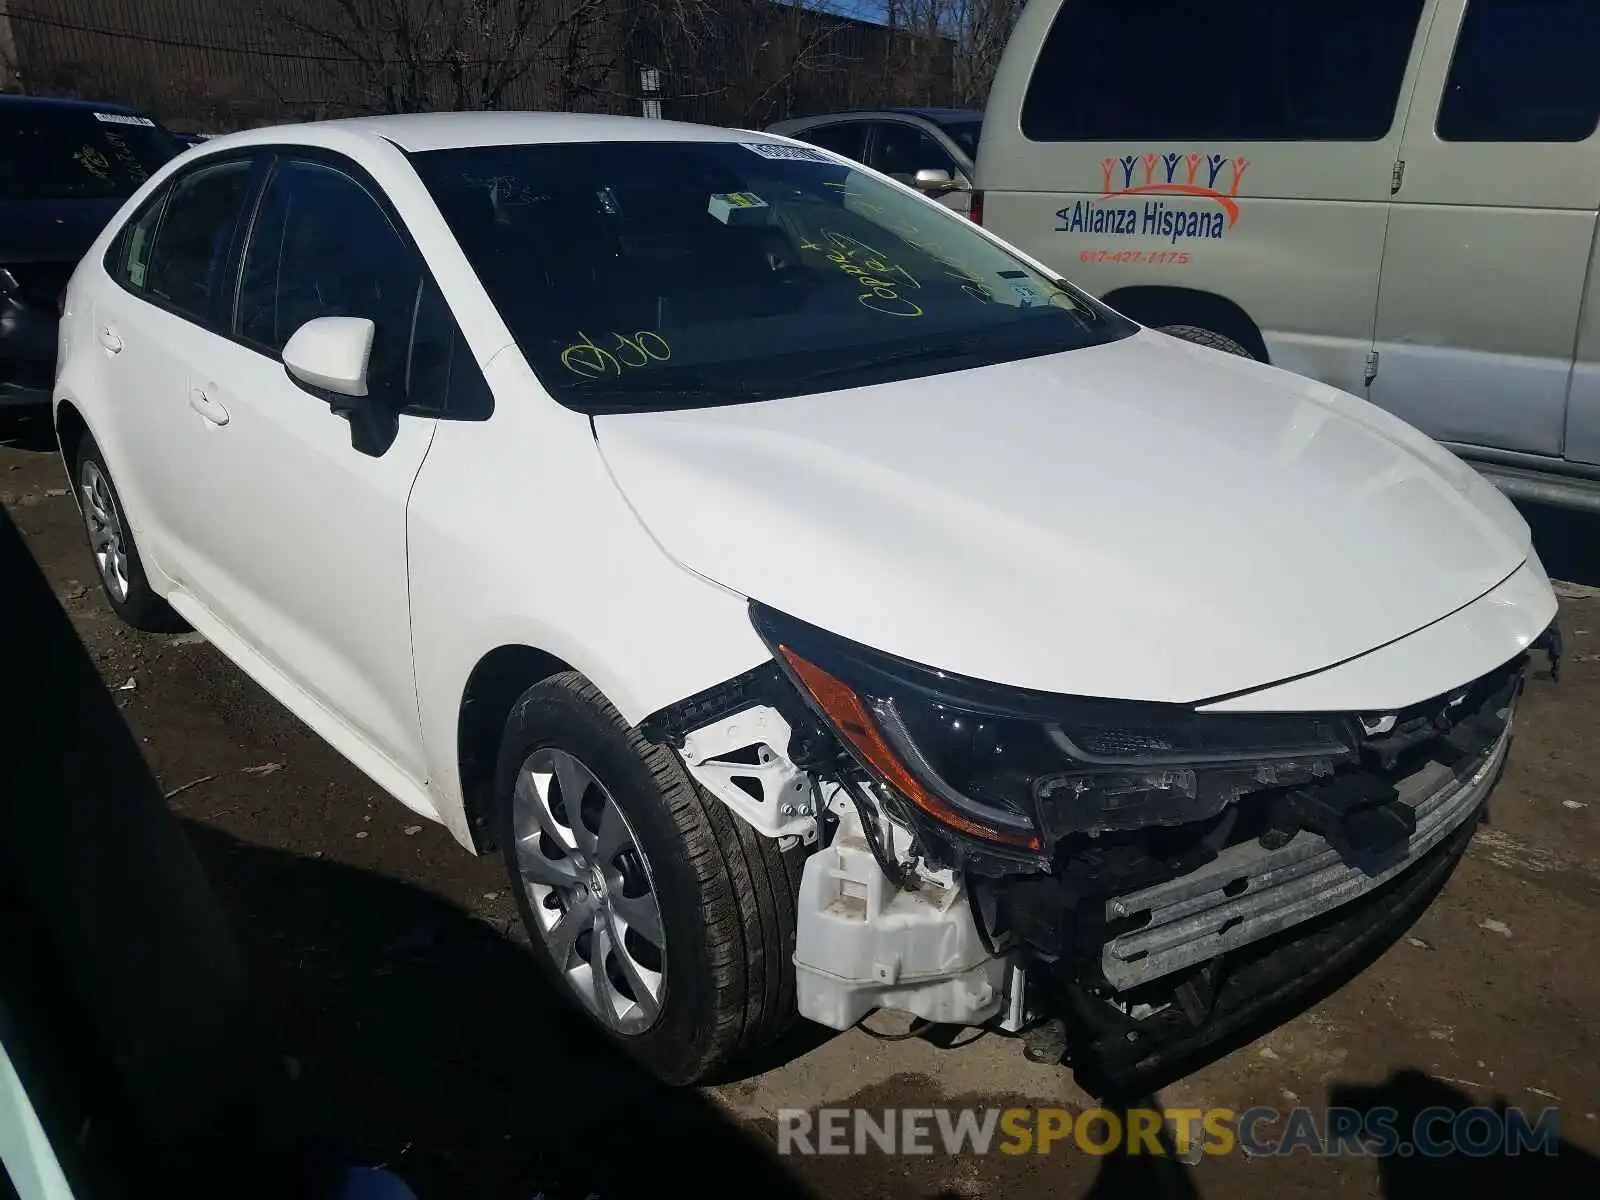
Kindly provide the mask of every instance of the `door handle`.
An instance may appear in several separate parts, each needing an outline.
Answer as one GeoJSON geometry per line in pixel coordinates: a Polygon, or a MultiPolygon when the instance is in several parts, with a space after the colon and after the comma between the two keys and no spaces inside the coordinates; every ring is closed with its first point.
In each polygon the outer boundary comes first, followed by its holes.
{"type": "Polygon", "coordinates": [[[112,354],[120,353],[124,347],[124,343],[113,327],[109,325],[104,325],[97,328],[96,339],[100,346],[112,354]]]}
{"type": "Polygon", "coordinates": [[[189,406],[211,423],[218,426],[226,425],[229,420],[229,413],[225,406],[210,398],[202,389],[192,388],[189,394],[189,406]]]}

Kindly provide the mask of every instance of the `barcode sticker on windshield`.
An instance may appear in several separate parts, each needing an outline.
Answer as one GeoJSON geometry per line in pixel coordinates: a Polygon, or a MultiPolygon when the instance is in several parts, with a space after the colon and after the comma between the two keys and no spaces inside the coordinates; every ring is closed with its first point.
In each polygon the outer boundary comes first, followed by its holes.
{"type": "Polygon", "coordinates": [[[154,128],[155,124],[153,120],[139,116],[127,114],[93,112],[94,118],[100,122],[154,128]]]}
{"type": "Polygon", "coordinates": [[[820,151],[806,147],[764,142],[760,143],[740,143],[747,149],[767,159],[830,163],[834,161],[820,151]]]}

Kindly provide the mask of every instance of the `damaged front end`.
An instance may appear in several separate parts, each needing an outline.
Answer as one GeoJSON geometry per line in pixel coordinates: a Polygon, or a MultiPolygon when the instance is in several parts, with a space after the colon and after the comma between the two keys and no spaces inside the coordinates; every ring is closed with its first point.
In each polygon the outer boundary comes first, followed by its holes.
{"type": "Polygon", "coordinates": [[[802,1015],[844,1029],[878,1006],[900,1008],[932,1021],[1020,1028],[1031,1015],[1066,1019],[1075,1063],[1106,1078],[1144,1070],[1207,1041],[1353,953],[1409,914],[1460,855],[1503,765],[1528,659],[1525,654],[1450,694],[1396,713],[1212,714],[1177,705],[1054,696],[968,680],[878,653],[752,604],[753,621],[774,652],[774,663],[650,718],[645,734],[675,745],[700,782],[766,835],[820,844],[804,868],[795,957],[802,1015]]]}

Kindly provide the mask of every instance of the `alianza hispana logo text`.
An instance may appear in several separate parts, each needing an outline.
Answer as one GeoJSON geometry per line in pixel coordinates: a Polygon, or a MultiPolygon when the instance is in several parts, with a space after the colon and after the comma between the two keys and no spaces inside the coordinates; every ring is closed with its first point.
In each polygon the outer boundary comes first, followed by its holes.
{"type": "Polygon", "coordinates": [[[1098,199],[1077,201],[1057,211],[1058,231],[1101,235],[1163,237],[1172,244],[1195,238],[1219,239],[1239,220],[1237,197],[1243,177],[1250,164],[1246,158],[1215,154],[1167,152],[1102,159],[1102,194],[1098,199]],[[1146,199],[1134,204],[1111,203],[1119,198],[1168,195],[1195,198],[1217,207],[1178,208],[1160,199],[1146,199]]]}
{"type": "Polygon", "coordinates": [[[1324,1109],[1256,1107],[1239,1112],[1229,1109],[1091,1109],[1078,1113],[1065,1108],[957,1109],[787,1109],[778,1111],[777,1148],[780,1155],[910,1154],[983,1155],[995,1152],[1017,1155],[1075,1151],[1091,1155],[1225,1155],[1241,1151],[1249,1156],[1422,1157],[1557,1154],[1556,1108],[1545,1108],[1533,1119],[1521,1109],[1427,1107],[1406,1123],[1397,1109],[1333,1107],[1324,1109]]]}

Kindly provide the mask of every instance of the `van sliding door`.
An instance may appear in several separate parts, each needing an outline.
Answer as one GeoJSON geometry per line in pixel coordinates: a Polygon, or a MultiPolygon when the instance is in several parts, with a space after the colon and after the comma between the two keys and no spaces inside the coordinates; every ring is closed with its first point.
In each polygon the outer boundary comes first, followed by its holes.
{"type": "Polygon", "coordinates": [[[1014,32],[989,100],[978,167],[985,225],[1113,304],[1137,290],[1125,310],[1149,324],[1196,323],[1191,314],[1233,305],[1260,330],[1273,363],[1359,393],[1364,388],[1394,169],[1417,62],[1418,31],[1434,0],[1034,0],[1014,32]]]}
{"type": "MultiPolygon", "coordinates": [[[[1374,341],[1381,363],[1369,398],[1444,442],[1556,457],[1567,439],[1569,388],[1600,199],[1600,5],[1593,0],[1443,0],[1435,18],[1402,148],[1403,182],[1391,210],[1374,341]]],[[[1586,317],[1587,365],[1580,368],[1572,396],[1589,418],[1575,425],[1568,452],[1595,457],[1600,426],[1600,314],[1586,317]]]]}

